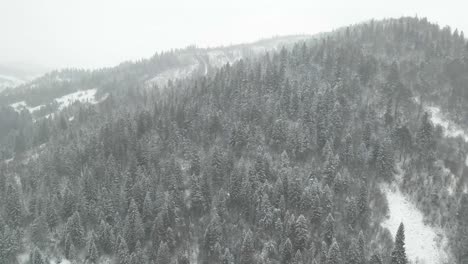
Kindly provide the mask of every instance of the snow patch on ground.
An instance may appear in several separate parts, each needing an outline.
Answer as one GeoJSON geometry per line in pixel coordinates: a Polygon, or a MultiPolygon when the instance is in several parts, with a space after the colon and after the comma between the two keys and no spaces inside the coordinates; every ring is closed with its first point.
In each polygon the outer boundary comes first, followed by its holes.
{"type": "Polygon", "coordinates": [[[9,105],[17,112],[20,112],[25,109],[32,113],[39,110],[46,105],[40,105],[33,107],[29,107],[25,101],[19,101],[21,102],[17,102],[9,105]]]}
{"type": "Polygon", "coordinates": [[[197,62],[187,66],[178,68],[170,69],[162,72],[158,74],[157,75],[146,82],[147,86],[151,87],[152,86],[164,87],[168,84],[169,80],[172,80],[184,78],[188,77],[197,70],[199,66],[199,62],[197,62]]]}
{"type": "Polygon", "coordinates": [[[444,135],[447,137],[453,137],[455,138],[460,136],[461,137],[467,142],[468,142],[468,133],[461,128],[460,126],[444,117],[439,107],[433,106],[428,106],[424,108],[431,113],[431,120],[434,124],[435,125],[439,125],[443,127],[444,129],[444,135]]]}
{"type": "Polygon", "coordinates": [[[381,189],[386,196],[388,201],[389,211],[389,218],[381,223],[382,227],[386,228],[394,235],[395,235],[401,222],[403,222],[405,229],[406,252],[409,259],[414,263],[435,264],[446,263],[449,258],[447,252],[447,247],[448,241],[442,229],[429,226],[424,223],[424,217],[422,213],[405,195],[401,193],[399,189],[396,185],[390,186],[386,184],[382,184],[381,189]]]}
{"type": "Polygon", "coordinates": [[[60,97],[55,99],[55,100],[59,105],[58,109],[60,111],[72,104],[78,101],[82,103],[88,103],[95,104],[99,102],[95,99],[95,95],[97,91],[96,89],[89,89],[87,90],[82,90],[60,97]]]}
{"type": "Polygon", "coordinates": [[[6,88],[11,87],[13,88],[25,83],[25,81],[12,76],[9,76],[0,74],[0,92],[4,90],[6,88]]]}
{"type": "Polygon", "coordinates": [[[229,52],[229,54],[221,50],[213,50],[208,52],[209,65],[219,68],[223,66],[228,63],[232,64],[233,63],[241,59],[243,55],[239,52],[229,52]]]}
{"type": "MultiPolygon", "coordinates": [[[[82,90],[62,96],[53,100],[58,104],[58,110],[60,111],[72,104],[78,101],[82,103],[87,103],[96,104],[106,99],[108,95],[103,96],[101,100],[97,100],[95,97],[97,90],[95,89],[90,89],[86,90],[82,90]]],[[[43,104],[33,107],[28,106],[28,104],[24,101],[14,103],[9,105],[16,111],[20,112],[25,109],[32,113],[41,109],[41,108],[47,106],[43,104]]]]}

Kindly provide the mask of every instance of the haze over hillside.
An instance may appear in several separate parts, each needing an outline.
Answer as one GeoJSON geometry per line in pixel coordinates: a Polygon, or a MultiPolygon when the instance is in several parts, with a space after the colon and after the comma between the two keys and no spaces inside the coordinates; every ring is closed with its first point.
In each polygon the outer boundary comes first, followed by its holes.
{"type": "Polygon", "coordinates": [[[295,0],[291,1],[243,0],[222,3],[214,0],[189,1],[185,0],[162,1],[144,0],[99,0],[83,0],[74,2],[58,0],[44,0],[38,1],[17,0],[13,1],[2,1],[0,11],[0,31],[2,35],[0,46],[0,64],[11,61],[22,61],[46,66],[51,69],[72,68],[94,69],[114,66],[124,61],[151,57],[154,53],[196,45],[201,48],[252,42],[262,38],[285,35],[312,34],[331,31],[340,27],[367,21],[373,18],[378,20],[391,17],[410,16],[425,16],[442,26],[449,25],[454,29],[468,31],[468,24],[464,4],[460,0],[430,1],[415,0],[411,1],[394,0],[391,5],[382,6],[383,1],[359,0],[351,1],[331,0],[325,1],[295,0]]]}

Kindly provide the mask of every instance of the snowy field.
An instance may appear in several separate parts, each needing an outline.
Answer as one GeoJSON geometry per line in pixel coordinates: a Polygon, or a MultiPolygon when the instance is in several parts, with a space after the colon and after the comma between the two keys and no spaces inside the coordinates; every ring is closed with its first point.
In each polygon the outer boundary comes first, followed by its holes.
{"type": "Polygon", "coordinates": [[[188,77],[199,68],[199,64],[198,62],[188,66],[179,68],[176,68],[164,71],[158,74],[154,77],[146,82],[147,86],[151,86],[156,85],[161,88],[166,86],[170,79],[171,80],[180,79],[188,77]]]}
{"type": "Polygon", "coordinates": [[[455,138],[460,136],[461,137],[467,142],[468,142],[468,133],[465,131],[459,126],[453,122],[444,117],[439,107],[432,106],[428,106],[424,108],[431,113],[431,121],[432,121],[434,125],[439,125],[443,127],[444,129],[444,135],[447,137],[453,137],[455,138]]]}
{"type": "MultiPolygon", "coordinates": [[[[89,89],[87,90],[82,90],[54,99],[54,100],[58,105],[58,110],[60,111],[72,104],[76,102],[87,103],[95,104],[101,102],[95,99],[95,95],[97,91],[96,89],[89,89]]],[[[33,107],[28,106],[25,101],[21,101],[9,105],[16,111],[20,112],[25,109],[32,113],[39,110],[46,105],[40,105],[33,107]]],[[[106,96],[102,97],[105,99],[106,96]]]]}
{"type": "Polygon", "coordinates": [[[446,251],[447,239],[441,229],[429,226],[424,223],[424,216],[408,198],[395,186],[384,185],[380,186],[387,198],[389,209],[389,218],[380,224],[394,235],[395,235],[401,222],[403,222],[405,229],[406,252],[409,260],[415,264],[438,264],[447,263],[448,257],[446,251]]]}
{"type": "Polygon", "coordinates": [[[12,76],[2,75],[0,73],[0,92],[4,90],[6,88],[12,87],[16,87],[24,83],[25,83],[25,81],[12,76]]]}
{"type": "Polygon", "coordinates": [[[9,105],[17,112],[20,112],[25,109],[32,113],[39,110],[46,105],[40,105],[33,107],[29,107],[25,101],[19,101],[21,102],[17,102],[9,105]]]}
{"type": "Polygon", "coordinates": [[[82,90],[60,97],[55,99],[55,100],[59,105],[58,109],[60,111],[72,104],[78,101],[82,103],[89,103],[94,104],[99,102],[95,100],[95,95],[97,90],[95,89],[90,89],[88,90],[82,90]]]}

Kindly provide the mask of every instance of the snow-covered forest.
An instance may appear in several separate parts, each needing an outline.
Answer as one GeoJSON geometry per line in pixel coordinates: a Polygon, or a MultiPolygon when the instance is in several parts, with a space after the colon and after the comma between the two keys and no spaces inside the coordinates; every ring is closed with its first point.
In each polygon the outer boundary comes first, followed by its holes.
{"type": "Polygon", "coordinates": [[[462,32],[431,23],[426,19],[405,17],[362,23],[315,36],[299,36],[269,39],[257,43],[211,49],[191,47],[157,54],[151,58],[94,71],[71,69],[52,72],[18,87],[0,91],[0,258],[0,263],[38,263],[193,264],[200,263],[247,264],[403,264],[410,263],[443,264],[468,262],[468,45],[462,32]]]}

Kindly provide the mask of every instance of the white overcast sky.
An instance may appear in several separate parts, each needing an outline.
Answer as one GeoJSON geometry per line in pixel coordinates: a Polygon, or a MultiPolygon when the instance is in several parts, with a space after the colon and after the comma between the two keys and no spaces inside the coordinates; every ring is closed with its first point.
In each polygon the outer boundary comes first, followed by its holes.
{"type": "Polygon", "coordinates": [[[293,0],[283,1],[267,0],[263,1],[245,0],[195,0],[189,1],[175,0],[0,0],[0,64],[21,62],[46,66],[54,68],[65,67],[77,67],[94,68],[114,65],[125,60],[132,60],[150,56],[156,52],[183,47],[193,44],[202,47],[235,44],[278,35],[301,34],[310,34],[332,30],[339,27],[364,21],[374,18],[378,19],[391,17],[412,16],[426,17],[431,21],[468,32],[468,5],[462,0],[394,0],[390,1],[374,0],[293,0]]]}

